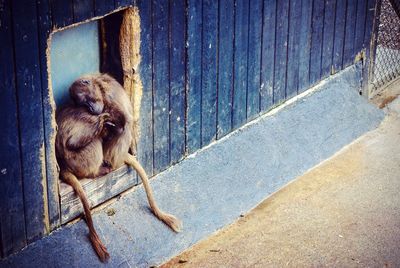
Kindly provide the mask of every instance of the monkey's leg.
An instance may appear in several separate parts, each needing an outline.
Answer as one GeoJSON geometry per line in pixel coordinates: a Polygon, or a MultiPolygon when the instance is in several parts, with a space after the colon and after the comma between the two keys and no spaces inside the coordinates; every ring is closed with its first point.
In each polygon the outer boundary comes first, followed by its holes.
{"type": "Polygon", "coordinates": [[[176,232],[179,232],[182,226],[182,222],[174,216],[166,213],[159,209],[155,201],[152,190],[150,186],[148,178],[146,172],[133,155],[127,154],[126,158],[125,163],[133,167],[138,173],[141,178],[147,197],[150,206],[155,216],[161,220],[165,223],[172,229],[176,232]]]}
{"type": "Polygon", "coordinates": [[[74,174],[68,171],[62,171],[60,175],[65,182],[72,186],[72,187],[80,199],[82,203],[84,210],[85,219],[89,229],[89,237],[91,241],[93,247],[98,256],[102,262],[106,262],[109,258],[109,253],[97,234],[94,227],[91,215],[90,207],[85,193],[83,188],[79,181],[74,174]]]}

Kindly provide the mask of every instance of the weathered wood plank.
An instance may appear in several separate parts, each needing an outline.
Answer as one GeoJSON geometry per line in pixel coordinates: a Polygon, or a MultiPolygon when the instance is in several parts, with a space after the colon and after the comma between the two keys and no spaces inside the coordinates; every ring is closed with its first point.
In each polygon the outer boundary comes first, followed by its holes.
{"type": "Polygon", "coordinates": [[[367,48],[367,51],[369,51],[370,47],[372,31],[373,30],[373,26],[375,11],[376,1],[378,0],[367,0],[367,8],[366,13],[367,11],[366,18],[365,29],[363,45],[367,48]]]}
{"type": "Polygon", "coordinates": [[[260,111],[260,82],[261,62],[262,28],[262,22],[263,0],[254,0],[249,2],[249,19],[248,62],[248,72],[247,99],[247,120],[253,119],[260,111]]]}
{"type": "Polygon", "coordinates": [[[74,23],[79,22],[92,18],[94,15],[94,1],[92,0],[73,0],[73,11],[74,23]]]}
{"type": "MultiPolygon", "coordinates": [[[[94,207],[106,201],[137,184],[136,173],[131,169],[125,166],[105,176],[93,179],[84,179],[80,180],[83,188],[88,198],[91,207],[94,207]]],[[[73,190],[72,187],[61,181],[60,186],[61,212],[62,215],[61,220],[62,224],[66,223],[82,214],[83,210],[81,202],[73,190]]]]}
{"type": "Polygon", "coordinates": [[[344,67],[346,67],[352,64],[353,64],[354,58],[354,37],[355,33],[356,19],[357,1],[354,1],[348,0],[347,3],[346,21],[345,32],[344,46],[343,59],[343,63],[344,67]]]}
{"type": "Polygon", "coordinates": [[[113,11],[114,9],[114,1],[112,0],[94,0],[94,10],[95,16],[101,16],[113,11]]]}
{"type": "Polygon", "coordinates": [[[59,178],[56,165],[55,150],[53,140],[55,134],[54,121],[54,108],[52,104],[53,100],[53,96],[49,89],[48,79],[48,75],[47,71],[49,67],[48,64],[46,52],[48,39],[51,31],[52,24],[49,1],[40,1],[37,3],[38,7],[39,43],[40,68],[42,88],[44,125],[45,149],[47,187],[48,209],[48,214],[50,227],[51,231],[60,225],[59,196],[59,191],[58,182],[59,178]]]}
{"type": "Polygon", "coordinates": [[[219,1],[219,33],[218,52],[218,108],[217,131],[217,138],[220,138],[229,133],[232,128],[232,101],[233,79],[233,59],[234,51],[233,47],[234,41],[234,1],[219,1]]]}
{"type": "Polygon", "coordinates": [[[153,118],[152,114],[153,112],[152,73],[153,69],[152,68],[153,61],[152,54],[152,42],[153,38],[152,33],[152,23],[151,19],[152,15],[152,1],[142,0],[138,2],[141,21],[141,43],[140,47],[141,55],[141,62],[139,68],[140,75],[143,87],[142,98],[140,110],[140,136],[138,144],[137,153],[138,159],[149,176],[153,176],[153,118]]]}
{"type": "Polygon", "coordinates": [[[134,4],[134,0],[115,0],[115,8],[117,8],[129,6],[134,4]]]}
{"type": "Polygon", "coordinates": [[[202,16],[202,2],[195,0],[188,0],[188,32],[187,41],[188,45],[187,52],[188,61],[187,66],[187,123],[187,147],[188,153],[192,153],[201,147],[201,112],[202,68],[201,70],[202,64],[202,29],[203,25],[202,16]]]}
{"type": "Polygon", "coordinates": [[[217,89],[217,42],[218,20],[218,2],[211,0],[203,0],[203,16],[202,61],[202,95],[201,99],[202,104],[201,111],[201,145],[204,146],[216,139],[216,124],[217,118],[216,113],[217,99],[216,101],[217,89]]]}
{"type": "Polygon", "coordinates": [[[287,82],[286,93],[288,98],[292,97],[296,95],[298,90],[299,76],[299,43],[300,39],[298,37],[300,31],[301,13],[301,1],[295,0],[290,0],[289,23],[289,29],[288,52],[287,82]]]}
{"type": "Polygon", "coordinates": [[[286,93],[287,55],[288,40],[287,36],[288,30],[289,1],[277,1],[276,33],[275,54],[275,62],[274,85],[274,104],[278,104],[284,101],[286,97],[286,93]]]}
{"type": "Polygon", "coordinates": [[[170,159],[169,142],[170,138],[169,131],[169,112],[170,108],[169,97],[169,51],[168,28],[168,2],[160,0],[153,0],[153,8],[153,62],[153,103],[154,155],[154,172],[158,173],[168,167],[170,163],[170,159]]]}
{"type": "Polygon", "coordinates": [[[262,51],[261,68],[261,78],[260,101],[260,111],[267,111],[273,104],[274,71],[275,67],[275,43],[276,13],[276,0],[264,0],[263,9],[262,51]]]}
{"type": "Polygon", "coordinates": [[[301,14],[299,45],[300,49],[299,54],[299,79],[298,92],[301,92],[309,88],[310,82],[310,64],[311,42],[311,35],[312,13],[312,1],[303,0],[301,8],[302,16],[301,14]]]}
{"type": "Polygon", "coordinates": [[[0,191],[0,210],[1,242],[2,254],[6,256],[23,247],[26,245],[24,209],[24,202],[22,182],[21,160],[17,109],[18,109],[14,71],[15,65],[13,54],[14,50],[13,46],[11,8],[11,0],[0,0],[0,37],[2,45],[0,52],[0,121],[3,125],[2,132],[0,136],[0,177],[1,182],[0,191]]]}
{"type": "Polygon", "coordinates": [[[334,73],[341,70],[343,67],[343,60],[344,38],[345,34],[346,12],[346,0],[337,0],[336,5],[335,31],[334,39],[333,58],[333,68],[334,73]]]}
{"type": "Polygon", "coordinates": [[[37,22],[36,3],[27,0],[22,2],[13,2],[13,12],[16,78],[18,97],[19,118],[23,179],[23,184],[30,187],[24,187],[24,199],[26,230],[27,242],[32,241],[42,236],[45,232],[45,226],[44,221],[45,213],[45,199],[47,199],[47,191],[45,187],[46,173],[44,166],[45,157],[44,154],[44,146],[42,96],[42,90],[40,78],[40,62],[38,52],[38,33],[37,22]]]}
{"type": "Polygon", "coordinates": [[[73,0],[52,0],[50,1],[51,5],[51,11],[53,24],[55,28],[59,28],[67,26],[73,23],[73,0]]]}
{"type": "Polygon", "coordinates": [[[312,28],[311,52],[310,65],[310,81],[311,85],[315,84],[320,80],[321,76],[321,64],[322,50],[323,36],[324,14],[324,0],[314,0],[313,5],[312,28]]]}
{"type": "Polygon", "coordinates": [[[335,20],[335,16],[336,0],[325,0],[324,22],[323,41],[322,54],[321,73],[322,79],[330,75],[331,71],[333,51],[334,34],[335,20]]]}
{"type": "Polygon", "coordinates": [[[357,4],[357,8],[356,13],[357,11],[356,24],[355,32],[354,51],[354,56],[358,53],[363,49],[366,20],[367,8],[368,1],[366,0],[358,0],[357,4]]]}
{"type": "Polygon", "coordinates": [[[184,0],[171,1],[170,12],[170,38],[171,42],[170,49],[170,110],[170,133],[171,139],[170,138],[171,164],[178,162],[181,158],[182,159],[185,153],[185,71],[185,40],[186,42],[185,4],[184,0]]]}
{"type": "Polygon", "coordinates": [[[241,1],[239,0],[235,2],[235,26],[234,57],[234,79],[233,102],[232,123],[233,129],[240,127],[246,120],[246,113],[247,107],[246,103],[247,85],[248,51],[249,17],[249,5],[247,1],[241,1]]]}

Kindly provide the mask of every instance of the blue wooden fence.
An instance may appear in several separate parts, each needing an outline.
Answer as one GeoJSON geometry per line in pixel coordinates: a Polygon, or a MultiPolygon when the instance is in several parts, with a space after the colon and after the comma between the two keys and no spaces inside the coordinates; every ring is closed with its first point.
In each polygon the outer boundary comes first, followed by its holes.
{"type": "Polygon", "coordinates": [[[48,62],[46,57],[47,41],[52,30],[100,16],[129,5],[138,6],[141,18],[141,48],[142,60],[139,72],[144,86],[141,108],[141,114],[146,114],[146,120],[141,120],[140,125],[142,135],[138,147],[138,156],[150,175],[156,174],[191,153],[222,137],[252,119],[307,89],[321,80],[353,63],[356,54],[364,48],[369,48],[375,0],[290,0],[285,1],[267,0],[179,0],[174,1],[160,0],[115,1],[103,0],[43,0],[39,1],[17,0],[0,0],[0,114],[2,129],[0,144],[0,209],[1,214],[0,231],[0,251],[3,258],[48,233],[60,224],[57,169],[54,163],[54,146],[52,139],[55,129],[52,121],[54,114],[50,101],[53,97],[49,89],[48,62]]]}

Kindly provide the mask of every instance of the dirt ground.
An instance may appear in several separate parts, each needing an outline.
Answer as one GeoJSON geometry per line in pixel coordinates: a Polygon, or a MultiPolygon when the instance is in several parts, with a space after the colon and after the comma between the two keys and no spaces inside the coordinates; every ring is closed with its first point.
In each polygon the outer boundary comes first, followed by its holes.
{"type": "MultiPolygon", "coordinates": [[[[400,97],[391,102],[386,103],[388,114],[378,129],[370,132],[344,148],[333,157],[319,165],[274,194],[249,213],[230,226],[224,229],[161,266],[166,267],[307,267],[322,266],[349,267],[400,267],[400,97]]],[[[391,89],[395,97],[400,91],[400,84],[391,89]]],[[[382,99],[390,98],[387,94],[382,99]]]]}

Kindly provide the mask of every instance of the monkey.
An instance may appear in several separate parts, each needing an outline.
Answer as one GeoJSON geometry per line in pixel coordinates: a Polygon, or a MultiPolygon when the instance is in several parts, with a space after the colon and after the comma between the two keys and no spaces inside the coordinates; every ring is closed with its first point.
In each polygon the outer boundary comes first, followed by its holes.
{"type": "Polygon", "coordinates": [[[88,92],[83,94],[86,88],[84,85],[88,82],[83,80],[77,82],[70,89],[75,97],[74,101],[80,103],[86,103],[85,107],[69,104],[57,111],[56,118],[58,129],[55,142],[56,150],[56,156],[60,169],[60,178],[71,186],[81,201],[83,206],[85,219],[89,229],[89,238],[96,253],[102,262],[106,262],[109,258],[109,254],[106,248],[100,239],[94,227],[91,215],[90,206],[83,188],[78,179],[85,178],[93,178],[104,175],[111,172],[111,167],[103,163],[103,141],[102,136],[105,135],[105,126],[111,116],[107,113],[103,113],[104,106],[100,92],[88,92]]]}
{"type": "MultiPolygon", "coordinates": [[[[103,148],[104,160],[108,162],[114,170],[126,164],[134,168],[138,173],[141,178],[147,197],[151,209],[155,216],[169,226],[174,232],[179,232],[182,225],[181,221],[174,216],[166,213],[161,210],[156,203],[152,190],[150,186],[148,177],[144,169],[134,156],[129,151],[133,138],[133,112],[132,105],[126,92],[122,86],[113,78],[107,74],[90,74],[77,79],[89,80],[90,82],[86,85],[90,91],[99,89],[102,93],[104,106],[104,112],[110,113],[110,123],[107,127],[109,135],[103,142],[103,148]]],[[[82,101],[80,105],[86,105],[82,101]]],[[[89,105],[87,110],[91,111],[89,105]]]]}

